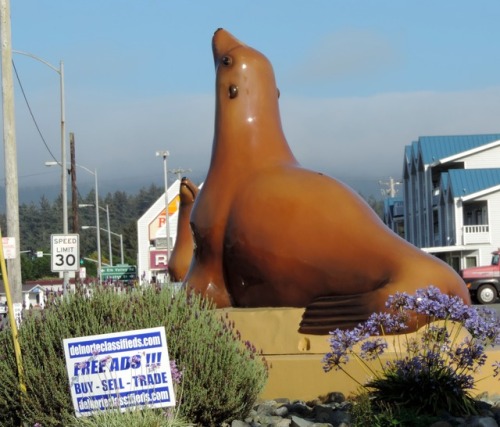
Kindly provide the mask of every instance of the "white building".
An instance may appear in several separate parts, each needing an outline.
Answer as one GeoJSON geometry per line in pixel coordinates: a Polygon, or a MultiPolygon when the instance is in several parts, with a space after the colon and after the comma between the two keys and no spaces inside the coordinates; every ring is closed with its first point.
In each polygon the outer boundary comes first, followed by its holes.
{"type": "Polygon", "coordinates": [[[179,195],[180,183],[178,179],[168,188],[168,212],[169,210],[168,222],[166,219],[166,200],[164,192],[137,222],[138,243],[137,266],[137,274],[139,279],[147,281],[156,280],[160,282],[164,282],[166,278],[167,256],[167,221],[168,223],[169,247],[171,252],[175,243],[177,232],[178,213],[180,201],[179,195]]]}
{"type": "Polygon", "coordinates": [[[422,137],[405,148],[403,173],[404,185],[404,237],[418,247],[443,259],[458,271],[463,268],[490,264],[492,251],[500,248],[500,134],[483,135],[442,136],[422,137]]]}
{"type": "MultiPolygon", "coordinates": [[[[45,304],[45,297],[47,293],[47,289],[40,285],[22,284],[22,295],[23,301],[22,303],[24,308],[44,308],[45,304]]],[[[6,312],[7,298],[5,290],[3,281],[0,281],[0,314],[5,314],[6,312]]]]}

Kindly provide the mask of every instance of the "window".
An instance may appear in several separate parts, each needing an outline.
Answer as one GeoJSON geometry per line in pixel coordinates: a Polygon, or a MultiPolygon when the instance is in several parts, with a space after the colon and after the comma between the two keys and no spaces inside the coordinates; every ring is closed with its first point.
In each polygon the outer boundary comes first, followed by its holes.
{"type": "Polygon", "coordinates": [[[465,268],[476,267],[477,265],[477,258],[474,256],[469,256],[465,258],[465,268]]]}

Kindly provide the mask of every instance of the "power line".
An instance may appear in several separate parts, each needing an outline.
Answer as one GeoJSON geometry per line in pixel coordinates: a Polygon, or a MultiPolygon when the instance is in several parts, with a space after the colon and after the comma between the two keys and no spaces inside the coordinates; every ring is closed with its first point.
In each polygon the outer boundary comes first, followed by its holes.
{"type": "Polygon", "coordinates": [[[181,180],[181,174],[183,174],[186,172],[190,172],[192,171],[191,168],[186,169],[178,168],[177,169],[173,169],[169,170],[170,173],[175,174],[176,174],[178,179],[181,180]]]}
{"type": "Polygon", "coordinates": [[[12,59],[12,63],[15,74],[26,104],[31,117],[36,128],[42,140],[42,141],[50,155],[56,162],[57,160],[56,158],[48,146],[39,126],[31,108],[19,76],[17,69],[13,60],[12,59]]]}
{"type": "Polygon", "coordinates": [[[385,186],[388,188],[381,188],[381,192],[383,196],[391,197],[391,198],[395,197],[398,191],[399,190],[395,187],[402,184],[402,182],[394,180],[392,177],[389,177],[389,181],[384,181],[380,180],[378,181],[381,186],[385,186]]]}

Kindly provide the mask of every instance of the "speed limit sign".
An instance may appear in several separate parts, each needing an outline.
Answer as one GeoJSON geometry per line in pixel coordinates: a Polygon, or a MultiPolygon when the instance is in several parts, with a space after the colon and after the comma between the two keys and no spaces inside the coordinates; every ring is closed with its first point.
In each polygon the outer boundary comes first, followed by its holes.
{"type": "Polygon", "coordinates": [[[51,271],[56,272],[63,271],[78,271],[80,267],[79,234],[51,234],[51,271]]]}

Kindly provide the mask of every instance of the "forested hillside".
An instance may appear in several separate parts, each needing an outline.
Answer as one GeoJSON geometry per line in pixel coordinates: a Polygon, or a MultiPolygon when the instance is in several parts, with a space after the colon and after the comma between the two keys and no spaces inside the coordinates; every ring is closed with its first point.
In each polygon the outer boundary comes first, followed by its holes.
{"type": "MultiPolygon", "coordinates": [[[[45,196],[41,196],[38,203],[21,204],[19,208],[20,224],[20,245],[22,268],[22,276],[24,281],[38,279],[43,277],[58,276],[50,270],[50,250],[51,234],[61,234],[63,229],[62,222],[62,201],[61,197],[51,203],[45,196]],[[36,252],[44,252],[44,257],[36,257],[36,252]]],[[[135,265],[137,256],[137,221],[165,191],[152,183],[148,188],[143,188],[134,196],[121,191],[110,193],[99,200],[101,250],[103,264],[109,264],[108,234],[101,229],[107,230],[106,206],[108,207],[110,218],[110,230],[114,233],[123,235],[124,259],[126,264],[135,265]]],[[[77,208],[78,224],[78,230],[73,229],[73,214],[71,204],[68,208],[68,221],[70,234],[75,232],[80,235],[80,252],[82,257],[97,260],[97,240],[95,228],[81,229],[82,225],[95,227],[96,222],[95,199],[95,194],[92,189],[85,198],[79,195],[78,205],[87,204],[91,206],[77,208]]],[[[118,236],[111,235],[114,266],[120,262],[120,240],[118,236]]],[[[380,217],[382,213],[382,201],[369,196],[367,201],[380,217]]],[[[87,276],[96,276],[96,263],[88,260],[83,260],[82,266],[86,266],[87,276]]],[[[0,223],[3,236],[6,237],[6,219],[5,214],[0,214],[0,223]]]]}
{"type": "MultiPolygon", "coordinates": [[[[38,203],[21,204],[19,208],[20,228],[20,245],[22,268],[22,276],[24,281],[57,275],[50,272],[50,252],[51,234],[61,234],[63,229],[62,220],[62,198],[60,197],[52,203],[48,201],[46,197],[42,196],[38,203]],[[43,252],[45,256],[38,258],[30,254],[30,250],[34,252],[43,252]]],[[[108,241],[108,234],[101,229],[107,230],[107,223],[106,206],[108,206],[110,221],[110,230],[114,233],[123,235],[123,242],[125,263],[136,265],[137,249],[137,221],[164,192],[164,189],[152,184],[149,188],[142,188],[136,195],[130,195],[120,191],[109,193],[103,198],[99,199],[100,212],[101,244],[101,251],[103,263],[107,263],[109,258],[108,241]]],[[[78,231],[73,230],[73,221],[74,217],[70,201],[68,209],[68,221],[70,233],[76,232],[80,234],[80,256],[97,260],[97,240],[95,228],[81,229],[81,226],[96,226],[95,195],[93,189],[85,197],[79,196],[78,204],[88,204],[92,206],[78,208],[77,212],[78,222],[78,231]]],[[[111,235],[112,242],[113,264],[117,265],[120,261],[120,237],[111,235]]],[[[84,265],[89,275],[95,275],[96,263],[85,261],[84,265]]],[[[6,237],[6,217],[4,213],[0,217],[2,236],[6,237]]]]}

